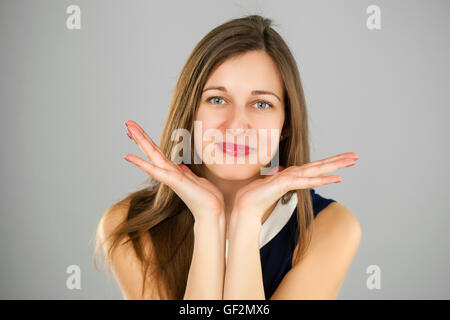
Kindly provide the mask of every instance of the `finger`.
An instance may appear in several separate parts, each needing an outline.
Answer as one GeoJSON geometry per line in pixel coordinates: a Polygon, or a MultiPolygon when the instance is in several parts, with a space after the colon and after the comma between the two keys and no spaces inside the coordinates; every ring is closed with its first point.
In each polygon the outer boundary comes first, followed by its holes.
{"type": "Polygon", "coordinates": [[[182,163],[177,165],[179,166],[178,167],[184,171],[188,177],[192,179],[194,181],[199,178],[195,173],[193,173],[189,167],[182,163]]]}
{"type": "Polygon", "coordinates": [[[170,162],[164,155],[160,149],[153,142],[147,135],[142,133],[143,131],[133,124],[126,126],[131,133],[133,140],[146,155],[149,160],[156,165],[162,168],[169,168],[170,162]]]}
{"type": "Polygon", "coordinates": [[[142,135],[155,147],[159,147],[156,144],[139,124],[134,121],[130,120],[129,120],[125,122],[127,128],[132,126],[136,128],[141,134],[142,135]]]}
{"type": "Polygon", "coordinates": [[[295,174],[299,176],[310,177],[322,176],[324,175],[345,167],[352,166],[355,164],[355,160],[350,158],[343,158],[328,162],[325,162],[321,164],[317,164],[313,166],[306,167],[302,166],[295,170],[295,174]]]}
{"type": "Polygon", "coordinates": [[[277,173],[282,171],[286,168],[285,167],[280,165],[281,166],[278,166],[276,173],[277,171],[277,173]]]}
{"type": "Polygon", "coordinates": [[[357,160],[360,158],[359,157],[356,153],[352,152],[346,152],[348,153],[344,153],[327,158],[321,160],[317,160],[306,164],[301,167],[308,167],[320,164],[323,164],[338,160],[343,159],[350,159],[357,160]]]}
{"type": "Polygon", "coordinates": [[[133,128],[133,130],[137,130],[140,136],[144,136],[142,137],[147,140],[155,149],[159,149],[160,150],[158,146],[156,144],[150,137],[142,128],[142,127],[138,125],[135,121],[130,120],[126,122],[125,122],[127,129],[133,128]]]}
{"type": "Polygon", "coordinates": [[[180,168],[186,172],[191,172],[191,170],[184,164],[182,163],[178,165],[180,168]]]}
{"type": "Polygon", "coordinates": [[[155,165],[151,164],[139,157],[133,154],[128,154],[126,155],[125,155],[124,159],[132,163],[144,171],[152,177],[159,181],[168,185],[169,185],[170,181],[170,172],[155,165]]]}
{"type": "Polygon", "coordinates": [[[199,178],[188,166],[182,163],[177,165],[185,172],[189,175],[196,178],[199,178]]]}
{"type": "Polygon", "coordinates": [[[334,175],[318,177],[305,177],[293,176],[291,175],[290,177],[284,180],[284,193],[293,190],[302,189],[313,188],[333,183],[337,183],[342,182],[342,178],[340,176],[334,175]]]}
{"type": "Polygon", "coordinates": [[[280,165],[281,166],[277,166],[271,169],[267,174],[267,175],[271,176],[269,175],[273,175],[284,170],[285,169],[284,167],[280,165]]]}

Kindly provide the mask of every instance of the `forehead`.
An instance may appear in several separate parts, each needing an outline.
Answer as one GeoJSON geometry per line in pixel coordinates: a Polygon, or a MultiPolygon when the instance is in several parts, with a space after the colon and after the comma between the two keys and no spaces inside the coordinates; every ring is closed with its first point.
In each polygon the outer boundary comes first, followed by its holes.
{"type": "Polygon", "coordinates": [[[228,58],[212,72],[207,81],[205,87],[210,85],[217,86],[222,86],[226,87],[228,91],[238,93],[240,92],[245,93],[255,90],[270,90],[282,97],[283,87],[282,80],[276,65],[270,56],[265,51],[250,51],[234,57],[228,58]]]}

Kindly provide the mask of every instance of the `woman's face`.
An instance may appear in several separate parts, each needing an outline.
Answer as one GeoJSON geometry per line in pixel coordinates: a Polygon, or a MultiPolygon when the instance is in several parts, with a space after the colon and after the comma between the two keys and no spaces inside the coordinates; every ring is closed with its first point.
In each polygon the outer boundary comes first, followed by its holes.
{"type": "Polygon", "coordinates": [[[201,124],[201,131],[198,127],[197,132],[201,132],[201,137],[194,137],[196,151],[205,166],[217,177],[229,180],[243,180],[248,179],[260,173],[260,169],[268,166],[277,149],[281,132],[285,117],[283,94],[283,85],[276,66],[268,54],[262,51],[250,51],[239,56],[227,59],[211,74],[204,86],[199,106],[196,112],[196,125],[201,124]]]}

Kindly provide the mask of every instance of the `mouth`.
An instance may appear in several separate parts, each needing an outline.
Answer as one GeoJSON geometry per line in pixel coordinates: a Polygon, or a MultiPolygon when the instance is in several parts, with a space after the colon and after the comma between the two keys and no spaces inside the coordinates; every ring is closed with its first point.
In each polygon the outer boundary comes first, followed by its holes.
{"type": "Polygon", "coordinates": [[[222,152],[236,157],[239,156],[245,156],[254,151],[256,149],[245,145],[239,145],[232,143],[218,142],[214,144],[216,144],[222,152]]]}

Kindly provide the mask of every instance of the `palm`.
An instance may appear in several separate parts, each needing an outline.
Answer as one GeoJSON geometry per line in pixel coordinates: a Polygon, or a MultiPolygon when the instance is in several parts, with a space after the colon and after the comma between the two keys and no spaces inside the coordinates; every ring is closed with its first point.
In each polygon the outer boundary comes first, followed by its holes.
{"type": "Polygon", "coordinates": [[[272,205],[275,197],[282,197],[281,190],[277,190],[277,185],[276,183],[278,174],[276,174],[262,178],[257,179],[246,185],[236,193],[235,202],[235,207],[238,212],[242,212],[245,214],[261,214],[272,205]]]}
{"type": "Polygon", "coordinates": [[[223,196],[220,191],[210,182],[206,179],[196,175],[184,164],[176,164],[167,158],[160,149],[137,123],[128,120],[127,125],[131,132],[132,138],[152,163],[150,163],[132,154],[127,154],[125,159],[133,163],[157,180],[167,185],[181,198],[191,211],[196,219],[210,216],[223,214],[224,202],[223,196]]]}
{"type": "Polygon", "coordinates": [[[277,172],[264,178],[257,179],[253,181],[239,190],[236,195],[234,207],[239,214],[252,215],[257,219],[261,219],[263,215],[271,206],[276,201],[289,191],[294,190],[312,188],[332,183],[340,182],[341,178],[336,175],[325,175],[341,168],[354,165],[354,161],[359,158],[354,152],[349,152],[305,164],[301,166],[292,166],[285,169],[280,166],[277,172]]]}
{"type": "Polygon", "coordinates": [[[208,210],[213,210],[209,212],[218,212],[223,211],[224,205],[224,199],[222,194],[220,190],[213,184],[208,180],[202,177],[199,177],[192,172],[187,166],[183,164],[177,165],[172,162],[176,168],[182,170],[181,176],[177,177],[175,174],[174,180],[180,180],[179,185],[182,185],[185,192],[189,192],[199,195],[195,198],[199,200],[198,206],[204,206],[208,210]]]}
{"type": "Polygon", "coordinates": [[[282,187],[281,189],[279,183],[282,172],[277,172],[272,175],[254,180],[240,189],[236,194],[235,203],[234,207],[236,208],[237,212],[241,212],[246,215],[255,215],[260,218],[262,218],[262,214],[279,198],[284,194],[282,187]]]}

